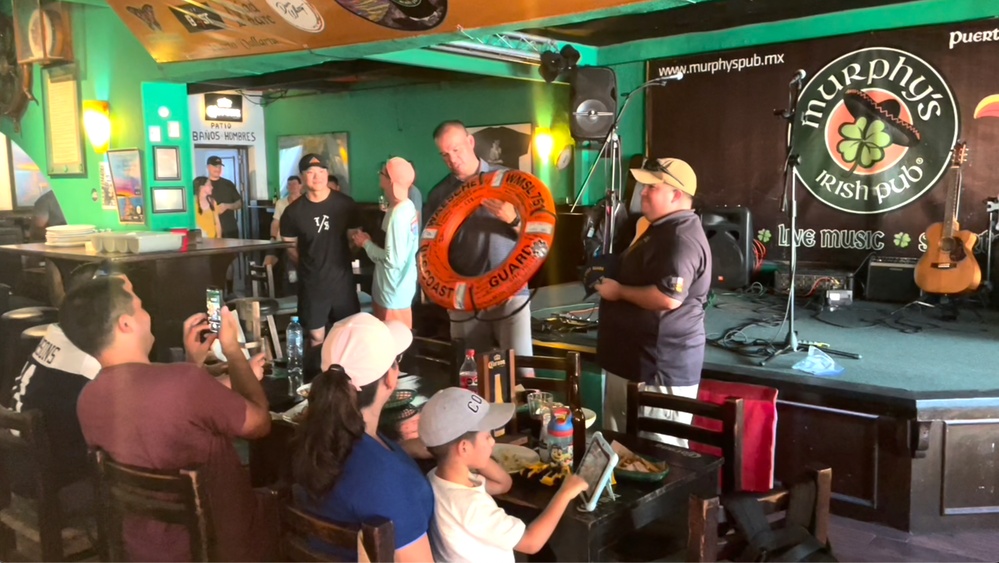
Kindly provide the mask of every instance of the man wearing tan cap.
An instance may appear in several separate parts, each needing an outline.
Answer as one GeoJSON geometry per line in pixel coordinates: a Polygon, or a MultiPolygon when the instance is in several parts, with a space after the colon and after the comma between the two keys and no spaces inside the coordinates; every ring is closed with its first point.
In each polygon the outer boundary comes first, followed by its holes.
{"type": "Polygon", "coordinates": [[[382,223],[382,228],[386,235],[384,247],[380,247],[372,241],[370,236],[362,231],[355,232],[352,237],[355,245],[364,249],[375,265],[372,295],[374,315],[382,321],[397,320],[412,328],[412,306],[417,286],[416,252],[419,242],[419,221],[415,205],[408,197],[408,193],[415,180],[415,172],[411,163],[401,157],[393,157],[387,161],[379,172],[379,183],[389,203],[389,207],[382,223]]]}
{"type": "MultiPolygon", "coordinates": [[[[597,349],[598,362],[606,373],[604,425],[611,430],[624,430],[628,381],[638,381],[646,391],[696,398],[703,363],[705,342],[704,311],[711,281],[711,252],[699,218],[691,209],[697,186],[696,175],[688,163],[674,158],[649,158],[641,169],[630,170],[641,187],[641,211],[649,226],[622,255],[614,277],[601,279],[594,287],[601,297],[597,349]]],[[[690,424],[692,414],[643,407],[642,415],[690,424]]],[[[686,447],[686,440],[650,434],[645,437],[686,447]]]]}

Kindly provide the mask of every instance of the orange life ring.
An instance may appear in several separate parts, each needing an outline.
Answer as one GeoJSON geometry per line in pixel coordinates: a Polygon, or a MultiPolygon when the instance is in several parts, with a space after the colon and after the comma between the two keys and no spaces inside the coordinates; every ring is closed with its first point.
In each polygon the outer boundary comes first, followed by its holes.
{"type": "Polygon", "coordinates": [[[549,189],[537,178],[525,172],[514,170],[504,170],[484,174],[464,184],[448,197],[427,223],[423,231],[417,256],[420,284],[430,300],[450,310],[471,311],[484,310],[504,303],[526,284],[543,263],[553,243],[556,218],[554,202],[549,189]],[[503,264],[482,276],[474,278],[458,275],[451,266],[448,257],[451,240],[465,219],[478,209],[484,200],[491,197],[512,203],[521,219],[517,244],[503,264]]]}

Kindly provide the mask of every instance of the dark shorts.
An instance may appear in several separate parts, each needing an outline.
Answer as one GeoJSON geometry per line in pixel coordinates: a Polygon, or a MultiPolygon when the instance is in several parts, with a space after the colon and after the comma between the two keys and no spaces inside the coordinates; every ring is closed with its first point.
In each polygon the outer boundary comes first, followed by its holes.
{"type": "Polygon", "coordinates": [[[310,286],[300,283],[300,288],[298,294],[298,306],[300,322],[305,330],[315,330],[321,328],[329,328],[333,323],[361,311],[355,284],[351,277],[328,284],[310,286]]]}

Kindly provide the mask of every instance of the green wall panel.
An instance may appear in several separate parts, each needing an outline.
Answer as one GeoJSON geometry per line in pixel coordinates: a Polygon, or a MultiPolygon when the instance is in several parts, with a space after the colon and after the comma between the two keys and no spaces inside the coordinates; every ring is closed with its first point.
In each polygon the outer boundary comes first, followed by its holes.
{"type": "MultiPolygon", "coordinates": [[[[432,139],[432,130],[443,120],[459,119],[469,126],[527,123],[553,129],[556,137],[552,158],[556,157],[568,141],[568,87],[517,80],[484,79],[476,81],[368,90],[343,94],[310,96],[280,100],[266,106],[265,113],[270,194],[276,194],[284,179],[278,178],[277,141],[278,136],[343,132],[349,133],[350,168],[353,197],[359,202],[376,202],[380,193],[377,181],[377,168],[388,156],[403,156],[413,162],[417,172],[417,185],[425,195],[447,172],[432,139]]],[[[550,162],[542,164],[535,154],[535,173],[550,187],[557,202],[564,202],[572,193],[572,166],[560,172],[550,162]]]]}
{"type": "Polygon", "coordinates": [[[192,165],[193,151],[189,123],[189,111],[186,85],[166,83],[143,83],[141,86],[143,110],[142,114],[146,132],[151,127],[159,127],[162,133],[162,141],[148,144],[143,165],[147,188],[147,203],[148,223],[151,230],[166,230],[172,228],[189,228],[195,226],[192,165]],[[184,186],[187,196],[187,213],[152,214],[152,202],[153,192],[159,187],[184,186]],[[155,181],[153,150],[155,146],[179,147],[179,169],[181,177],[179,181],[155,181]],[[168,139],[168,124],[173,121],[180,122],[180,138],[168,139]],[[159,114],[160,108],[165,108],[169,112],[166,119],[159,114]]]}

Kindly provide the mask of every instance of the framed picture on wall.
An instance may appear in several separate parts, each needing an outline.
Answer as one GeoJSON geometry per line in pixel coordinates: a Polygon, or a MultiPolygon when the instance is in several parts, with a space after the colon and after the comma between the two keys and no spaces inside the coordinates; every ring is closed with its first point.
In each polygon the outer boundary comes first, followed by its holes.
{"type": "Polygon", "coordinates": [[[480,159],[495,165],[499,165],[533,174],[533,166],[531,145],[532,135],[532,125],[528,123],[521,124],[467,127],[468,132],[475,138],[475,152],[480,159]]]}
{"type": "Polygon", "coordinates": [[[186,196],[187,190],[182,186],[173,186],[169,187],[158,187],[152,188],[152,214],[175,213],[183,213],[187,211],[186,196]]]}
{"type": "Polygon", "coordinates": [[[144,187],[142,177],[141,157],[138,149],[109,150],[107,155],[116,201],[120,223],[145,223],[144,187]]]}
{"type": "Polygon", "coordinates": [[[349,162],[348,133],[342,132],[325,134],[284,136],[278,137],[279,161],[280,176],[282,185],[287,177],[300,174],[298,167],[301,157],[306,154],[313,153],[324,155],[329,165],[329,173],[336,176],[339,182],[340,190],[347,195],[351,195],[351,188],[349,162]]]}
{"type": "Polygon", "coordinates": [[[153,148],[154,166],[154,180],[159,181],[177,181],[181,180],[179,158],[179,147],[173,146],[158,146],[153,148]]]}

